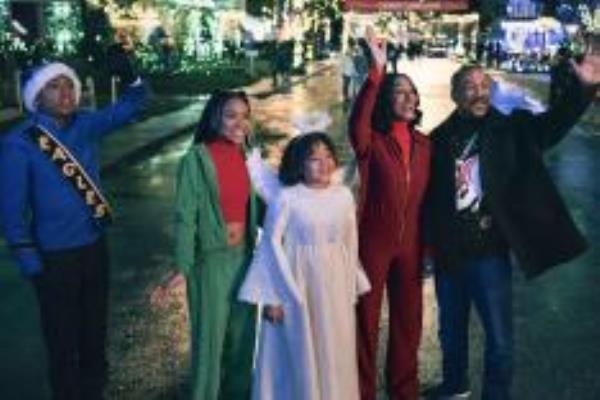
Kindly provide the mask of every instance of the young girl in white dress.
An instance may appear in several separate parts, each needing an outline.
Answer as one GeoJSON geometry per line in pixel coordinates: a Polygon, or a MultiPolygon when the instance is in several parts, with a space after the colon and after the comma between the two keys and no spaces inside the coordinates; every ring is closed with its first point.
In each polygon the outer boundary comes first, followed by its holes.
{"type": "Polygon", "coordinates": [[[283,155],[279,176],[282,186],[268,206],[264,233],[239,295],[242,300],[264,306],[257,363],[253,379],[252,398],[256,400],[359,400],[358,373],[356,347],[355,304],[359,295],[369,290],[370,285],[358,261],[357,233],[355,203],[348,187],[331,182],[338,163],[334,147],[327,134],[316,132],[297,137],[289,144],[283,155]]]}

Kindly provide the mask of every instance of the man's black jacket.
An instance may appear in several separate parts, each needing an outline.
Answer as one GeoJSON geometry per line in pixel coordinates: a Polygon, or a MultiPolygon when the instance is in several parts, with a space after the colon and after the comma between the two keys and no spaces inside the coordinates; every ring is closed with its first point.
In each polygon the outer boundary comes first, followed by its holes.
{"type": "MultiPolygon", "coordinates": [[[[574,85],[565,92],[563,98],[545,112],[536,115],[524,110],[517,110],[506,116],[493,108],[486,117],[479,134],[480,166],[482,186],[494,220],[528,278],[533,278],[553,266],[570,260],[583,252],[587,247],[586,242],[571,218],[561,197],[544,164],[543,152],[560,141],[569,131],[589,104],[589,97],[579,85],[574,85]]],[[[455,112],[432,132],[433,153],[430,184],[425,204],[424,217],[425,242],[432,248],[436,266],[450,270],[458,268],[463,260],[458,251],[456,228],[456,220],[454,162],[450,149],[450,138],[456,130],[461,117],[455,112]]]]}

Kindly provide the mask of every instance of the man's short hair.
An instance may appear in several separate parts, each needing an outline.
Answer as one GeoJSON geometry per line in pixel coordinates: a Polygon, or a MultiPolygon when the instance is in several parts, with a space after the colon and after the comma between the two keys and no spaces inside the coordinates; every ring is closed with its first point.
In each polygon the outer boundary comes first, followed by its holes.
{"type": "Polygon", "coordinates": [[[460,93],[459,92],[465,79],[472,71],[479,70],[483,71],[483,67],[477,64],[465,64],[460,67],[451,77],[451,97],[454,102],[458,103],[460,93]]]}

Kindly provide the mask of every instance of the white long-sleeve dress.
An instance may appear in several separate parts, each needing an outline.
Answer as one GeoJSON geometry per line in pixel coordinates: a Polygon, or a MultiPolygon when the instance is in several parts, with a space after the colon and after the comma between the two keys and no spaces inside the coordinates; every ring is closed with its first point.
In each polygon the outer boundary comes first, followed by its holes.
{"type": "Polygon", "coordinates": [[[325,189],[315,189],[299,184],[281,189],[276,200],[269,206],[264,234],[239,294],[240,299],[256,304],[284,306],[284,319],[280,325],[264,321],[261,327],[258,356],[253,383],[252,398],[256,400],[353,400],[359,398],[356,346],[355,305],[358,296],[371,288],[358,261],[357,232],[354,201],[349,189],[340,185],[333,185],[325,189]]]}

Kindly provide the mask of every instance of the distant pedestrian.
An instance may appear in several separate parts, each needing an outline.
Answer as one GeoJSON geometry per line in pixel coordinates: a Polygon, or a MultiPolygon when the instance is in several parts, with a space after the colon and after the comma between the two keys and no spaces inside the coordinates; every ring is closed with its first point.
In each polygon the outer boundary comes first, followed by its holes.
{"type": "Polygon", "coordinates": [[[265,322],[262,326],[252,393],[252,400],[312,400],[319,399],[360,400],[356,351],[356,324],[355,305],[360,295],[369,289],[369,283],[359,262],[355,206],[353,196],[348,188],[332,180],[338,163],[333,142],[324,132],[312,132],[293,139],[284,151],[279,176],[282,187],[269,205],[264,235],[240,292],[240,298],[251,303],[264,305],[265,322]]]}
{"type": "Polygon", "coordinates": [[[33,70],[22,86],[27,118],[0,140],[0,218],[2,230],[23,275],[32,281],[37,297],[48,360],[48,369],[53,399],[102,399],[107,378],[106,335],[109,264],[105,228],[113,213],[101,191],[99,172],[99,143],[102,138],[138,115],[146,95],[145,87],[133,69],[125,52],[120,52],[111,63],[120,67],[110,73],[120,76],[127,89],[116,103],[96,112],[78,110],[82,84],[75,71],[63,63],[55,62],[43,65],[33,70]]]}
{"type": "Polygon", "coordinates": [[[594,96],[600,82],[600,57],[589,55],[581,65],[570,63],[575,78],[546,112],[536,114],[523,110],[515,110],[509,115],[503,114],[490,105],[491,77],[478,65],[463,66],[452,76],[451,93],[456,109],[449,118],[432,132],[433,154],[430,185],[426,201],[425,226],[435,261],[436,291],[439,308],[439,333],[443,359],[443,383],[434,391],[433,398],[467,398],[470,392],[468,377],[468,334],[470,308],[473,303],[481,320],[485,336],[484,373],[482,399],[506,400],[512,398],[510,391],[513,374],[512,267],[509,251],[513,253],[528,278],[536,277],[555,265],[569,261],[583,252],[587,245],[569,215],[543,162],[543,153],[560,141],[577,121],[594,96]]]}
{"type": "Polygon", "coordinates": [[[394,44],[389,42],[387,44],[387,64],[392,68],[386,68],[387,70],[391,70],[392,73],[398,73],[398,62],[401,56],[403,49],[403,47],[401,43],[394,44]]]}
{"type": "Polygon", "coordinates": [[[570,51],[567,47],[562,47],[558,49],[550,69],[550,86],[548,102],[551,106],[555,106],[560,103],[561,99],[564,95],[564,91],[568,89],[573,84],[573,80],[576,78],[570,65],[570,61],[573,57],[570,51]]]}
{"type": "Polygon", "coordinates": [[[476,56],[476,60],[477,64],[481,64],[482,63],[485,51],[485,44],[482,38],[478,37],[476,44],[476,50],[475,48],[476,56]]]}
{"type": "Polygon", "coordinates": [[[294,42],[289,33],[287,27],[282,27],[278,30],[276,40],[273,44],[272,65],[273,90],[282,89],[286,91],[290,89],[291,81],[291,74],[294,61],[294,42]]]}
{"type": "Polygon", "coordinates": [[[191,389],[190,398],[194,400],[247,399],[250,393],[252,359],[254,348],[255,307],[237,300],[237,294],[252,256],[257,232],[258,206],[257,197],[250,183],[244,155],[244,144],[250,132],[250,104],[245,92],[218,91],[210,97],[201,116],[192,145],[182,159],[178,167],[175,203],[175,263],[178,270],[153,292],[152,301],[160,304],[170,290],[186,284],[191,328],[191,389]]]}
{"type": "Polygon", "coordinates": [[[502,42],[498,40],[498,41],[495,42],[494,47],[494,53],[493,57],[494,61],[494,66],[497,70],[500,66],[502,61],[503,55],[503,49],[502,42]]]}
{"type": "Polygon", "coordinates": [[[355,48],[354,41],[349,41],[346,50],[343,52],[341,61],[342,79],[342,89],[343,99],[344,103],[348,103],[354,98],[353,82],[356,75],[355,63],[354,62],[355,48]]]}
{"type": "Polygon", "coordinates": [[[360,89],[367,78],[369,67],[369,61],[362,46],[356,46],[353,58],[355,72],[353,80],[353,85],[354,97],[360,89]]]}

